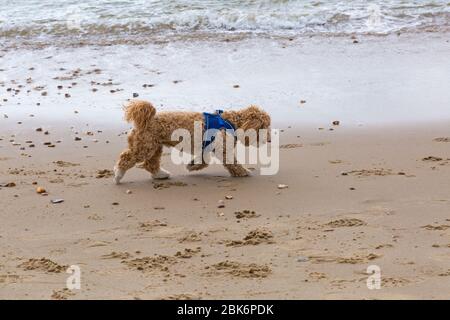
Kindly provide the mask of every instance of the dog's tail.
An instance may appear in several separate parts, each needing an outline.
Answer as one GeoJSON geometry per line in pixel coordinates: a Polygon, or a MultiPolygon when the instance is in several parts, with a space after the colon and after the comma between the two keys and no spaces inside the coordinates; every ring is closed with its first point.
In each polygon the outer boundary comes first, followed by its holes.
{"type": "Polygon", "coordinates": [[[125,118],[127,122],[134,122],[137,129],[145,129],[149,125],[155,114],[156,110],[150,102],[139,100],[130,101],[124,108],[125,110],[125,118]]]}

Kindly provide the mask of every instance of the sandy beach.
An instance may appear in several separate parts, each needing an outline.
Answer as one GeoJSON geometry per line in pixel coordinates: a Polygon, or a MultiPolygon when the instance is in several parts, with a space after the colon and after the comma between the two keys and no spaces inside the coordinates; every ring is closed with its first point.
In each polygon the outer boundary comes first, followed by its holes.
{"type": "Polygon", "coordinates": [[[287,39],[215,43],[201,47],[179,43],[133,46],[26,49],[0,52],[0,84],[0,299],[450,299],[450,201],[449,194],[450,164],[450,71],[448,34],[433,33],[382,37],[287,39]],[[162,164],[173,174],[169,181],[153,181],[146,171],[137,167],[128,172],[121,185],[113,185],[111,171],[119,153],[125,148],[129,125],[124,122],[121,106],[133,96],[154,102],[159,110],[183,110],[210,111],[220,108],[241,108],[255,102],[272,114],[274,128],[280,129],[280,171],[274,176],[260,176],[255,169],[249,178],[232,178],[218,165],[195,174],[171,162],[167,149],[162,164]],[[73,264],[81,268],[81,290],[66,290],[67,268],[73,264]],[[374,265],[381,269],[381,290],[367,289],[367,268],[374,265]]]}

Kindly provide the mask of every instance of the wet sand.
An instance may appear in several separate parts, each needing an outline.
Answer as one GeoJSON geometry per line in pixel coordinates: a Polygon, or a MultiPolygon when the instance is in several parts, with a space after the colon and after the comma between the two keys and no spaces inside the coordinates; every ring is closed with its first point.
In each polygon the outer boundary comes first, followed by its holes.
{"type": "MultiPolygon", "coordinates": [[[[163,84],[150,77],[139,79],[139,89],[110,92],[118,87],[132,87],[133,80],[96,71],[96,66],[78,68],[61,63],[63,70],[51,69],[38,82],[23,83],[27,76],[22,70],[14,83],[4,80],[2,91],[1,121],[0,142],[0,221],[0,298],[75,299],[219,299],[271,298],[276,299],[404,299],[449,298],[450,256],[450,203],[448,184],[450,176],[450,141],[449,122],[444,111],[448,97],[441,90],[445,84],[430,85],[424,92],[430,106],[423,118],[403,122],[393,111],[394,125],[377,118],[361,120],[337,107],[320,117],[330,97],[314,105],[319,92],[331,92],[333,86],[316,87],[310,97],[300,93],[292,99],[296,106],[270,102],[279,92],[272,92],[269,82],[260,86],[261,96],[274,117],[274,127],[281,129],[280,170],[277,175],[230,178],[220,166],[214,166],[194,174],[172,164],[166,150],[162,165],[172,173],[171,180],[154,182],[144,169],[131,169],[119,187],[113,184],[110,170],[126,143],[126,131],[130,128],[121,119],[120,105],[135,92],[159,105],[157,99],[141,91],[164,87],[154,95],[168,94],[163,105],[199,110],[231,101],[235,109],[244,101],[251,103],[257,89],[246,91],[244,78],[227,78],[221,97],[210,97],[210,104],[200,105],[211,96],[204,78],[191,82],[186,73],[165,75],[163,84]],[[72,264],[81,268],[81,290],[64,290],[68,274],[64,271],[72,264]],[[376,264],[381,270],[381,290],[368,290],[366,267],[376,264]],[[283,116],[275,112],[279,104],[290,110],[283,116]],[[433,109],[440,120],[428,118],[433,109]],[[332,120],[340,120],[340,125],[332,126],[332,120]],[[65,74],[68,79],[51,79],[65,74]],[[318,107],[319,112],[302,110],[318,107]],[[146,82],[157,86],[142,87],[146,82]],[[289,186],[279,190],[280,183],[289,186]],[[172,87],[185,85],[178,91],[172,87]],[[234,96],[229,92],[241,91],[234,96]]],[[[431,76],[441,66],[443,47],[434,54],[440,58],[424,63],[431,65],[425,78],[413,77],[398,97],[383,105],[387,113],[401,101],[401,111],[409,101],[423,98],[418,84],[437,80],[431,76]],[[416,90],[416,97],[405,95],[416,90]]],[[[365,78],[355,88],[335,92],[335,101],[353,101],[348,109],[357,110],[364,101],[349,98],[355,91],[362,95],[382,86],[378,71],[369,68],[365,78]]],[[[411,56],[401,51],[405,58],[415,60],[428,54],[427,49],[410,48],[411,56]]],[[[404,75],[389,81],[408,78],[404,75]]],[[[416,113],[420,104],[412,106],[416,113]]]]}

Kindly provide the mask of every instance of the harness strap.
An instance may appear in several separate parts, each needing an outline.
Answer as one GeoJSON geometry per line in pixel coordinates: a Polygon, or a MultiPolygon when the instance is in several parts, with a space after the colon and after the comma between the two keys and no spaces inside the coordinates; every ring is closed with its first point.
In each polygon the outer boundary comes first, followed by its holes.
{"type": "Polygon", "coordinates": [[[216,113],[212,114],[204,112],[204,120],[205,124],[203,138],[202,149],[204,150],[213,142],[218,131],[224,129],[228,132],[232,132],[234,136],[235,128],[233,124],[226,120],[221,117],[223,110],[216,110],[216,113]],[[206,137],[204,136],[206,132],[206,137]]]}

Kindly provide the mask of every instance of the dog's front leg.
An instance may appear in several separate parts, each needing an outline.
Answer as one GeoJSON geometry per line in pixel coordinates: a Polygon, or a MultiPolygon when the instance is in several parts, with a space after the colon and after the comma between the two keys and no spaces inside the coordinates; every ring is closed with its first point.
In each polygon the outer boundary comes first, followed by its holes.
{"type": "Polygon", "coordinates": [[[125,175],[126,171],[133,167],[136,163],[136,160],[131,150],[127,150],[123,152],[122,152],[117,163],[114,167],[114,183],[119,184],[124,175],[125,175]]]}
{"type": "Polygon", "coordinates": [[[250,175],[250,172],[240,164],[224,164],[225,169],[229,172],[231,176],[236,177],[245,177],[250,175]]]}
{"type": "Polygon", "coordinates": [[[202,157],[200,156],[198,157],[197,157],[188,164],[186,165],[186,169],[189,171],[198,171],[203,169],[207,167],[209,165],[205,162],[204,162],[202,157]]]}
{"type": "Polygon", "coordinates": [[[236,177],[245,177],[250,175],[250,172],[240,164],[237,161],[235,152],[236,150],[236,144],[234,138],[234,136],[223,131],[222,130],[221,135],[217,136],[215,141],[218,141],[219,143],[215,142],[215,146],[216,154],[218,155],[222,154],[222,161],[224,168],[229,172],[231,176],[236,177]]]}

